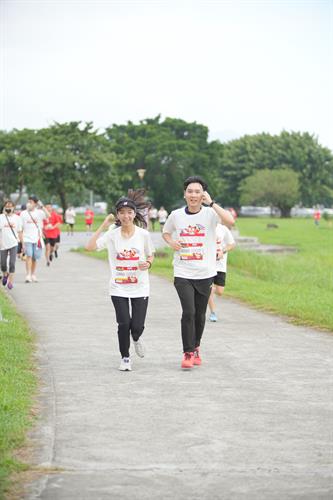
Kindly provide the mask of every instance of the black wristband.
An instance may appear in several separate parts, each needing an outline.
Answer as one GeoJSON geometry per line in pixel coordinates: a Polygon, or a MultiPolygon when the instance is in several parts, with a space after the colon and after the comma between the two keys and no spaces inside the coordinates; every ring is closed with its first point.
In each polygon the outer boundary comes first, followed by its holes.
{"type": "Polygon", "coordinates": [[[213,200],[212,201],[209,205],[209,207],[212,207],[216,202],[217,201],[213,200]]]}

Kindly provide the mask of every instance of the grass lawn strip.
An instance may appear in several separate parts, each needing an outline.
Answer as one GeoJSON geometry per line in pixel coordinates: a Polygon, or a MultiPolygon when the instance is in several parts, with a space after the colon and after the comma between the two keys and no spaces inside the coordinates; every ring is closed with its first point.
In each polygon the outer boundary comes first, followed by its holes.
{"type": "Polygon", "coordinates": [[[32,408],[37,385],[37,378],[33,361],[34,345],[34,337],[26,322],[16,311],[14,306],[6,295],[4,291],[0,290],[0,310],[5,321],[0,321],[0,499],[4,498],[10,489],[11,485],[10,475],[27,469],[29,466],[15,457],[18,449],[24,445],[27,430],[32,426],[34,419],[32,413],[32,408]]]}

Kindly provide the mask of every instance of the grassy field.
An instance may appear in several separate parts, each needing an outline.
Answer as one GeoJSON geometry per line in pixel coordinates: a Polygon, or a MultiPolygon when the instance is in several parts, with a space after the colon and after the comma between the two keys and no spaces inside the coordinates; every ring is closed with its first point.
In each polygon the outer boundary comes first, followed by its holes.
{"type": "Polygon", "coordinates": [[[31,414],[32,403],[37,383],[32,359],[34,346],[33,336],[24,320],[17,313],[12,304],[1,289],[0,294],[0,310],[3,316],[8,322],[0,321],[0,499],[4,498],[6,490],[10,485],[10,474],[26,469],[27,466],[21,463],[13,457],[13,452],[24,444],[26,431],[31,425],[33,420],[31,414]]]}
{"type": "MultiPolygon", "coordinates": [[[[85,232],[86,230],[84,215],[80,214],[76,216],[76,222],[74,226],[74,232],[85,232]]],[[[97,230],[97,229],[103,221],[105,219],[106,215],[95,215],[92,229],[93,231],[97,230]]],[[[67,228],[67,224],[63,224],[62,229],[62,231],[66,232],[67,228]]]]}
{"type": "Polygon", "coordinates": [[[285,219],[273,220],[279,227],[275,229],[266,229],[267,223],[273,221],[269,219],[240,219],[236,224],[242,236],[257,236],[262,243],[280,244],[297,247],[298,252],[294,254],[264,255],[238,250],[230,253],[228,281],[225,294],[243,300],[263,309],[288,316],[298,323],[316,326],[333,330],[333,228],[323,221],[320,227],[316,227],[311,219],[285,219]]]}
{"type": "MultiPolygon", "coordinates": [[[[322,221],[320,226],[316,227],[311,219],[294,219],[244,218],[237,221],[237,226],[242,236],[257,236],[261,243],[286,245],[296,247],[298,252],[294,254],[264,255],[237,249],[230,253],[228,263],[228,277],[225,292],[226,296],[237,298],[258,308],[287,316],[294,322],[333,330],[333,227],[329,226],[327,222],[322,221]],[[266,228],[268,222],[273,222],[279,226],[275,229],[266,228]]],[[[167,251],[166,257],[159,257],[155,259],[152,269],[153,273],[172,279],[172,253],[167,251]]],[[[106,254],[98,253],[97,258],[106,258],[106,254]]]]}

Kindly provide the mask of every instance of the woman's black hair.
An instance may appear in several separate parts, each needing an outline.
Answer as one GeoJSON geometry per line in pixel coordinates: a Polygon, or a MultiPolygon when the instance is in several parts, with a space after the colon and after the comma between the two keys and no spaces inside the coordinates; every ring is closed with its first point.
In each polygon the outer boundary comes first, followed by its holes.
{"type": "Polygon", "coordinates": [[[9,203],[14,207],[15,210],[15,204],[11,201],[13,200],[7,199],[5,201],[4,199],[2,206],[0,208],[0,212],[1,214],[4,210],[5,206],[9,203]]]}
{"type": "MultiPolygon", "coordinates": [[[[126,197],[122,197],[117,201],[116,206],[122,201],[126,199],[130,200],[135,205],[136,209],[136,214],[134,220],[134,224],[140,227],[147,228],[147,221],[145,217],[147,214],[147,212],[151,206],[151,203],[145,199],[145,189],[142,188],[137,190],[129,189],[126,197]]],[[[116,212],[116,218],[115,225],[120,226],[121,224],[118,218],[116,212]]]]}
{"type": "Polygon", "coordinates": [[[186,190],[189,184],[194,183],[200,183],[204,191],[207,191],[208,187],[207,183],[199,176],[189,176],[184,182],[184,191],[186,190]]]}

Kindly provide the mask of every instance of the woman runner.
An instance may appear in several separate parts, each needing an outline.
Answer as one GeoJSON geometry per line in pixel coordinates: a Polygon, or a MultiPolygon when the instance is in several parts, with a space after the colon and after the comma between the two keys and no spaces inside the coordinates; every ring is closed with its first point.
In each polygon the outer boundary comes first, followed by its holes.
{"type": "Polygon", "coordinates": [[[109,227],[115,220],[112,214],[108,215],[102,224],[93,235],[86,246],[87,251],[107,249],[111,274],[109,289],[112,301],[115,309],[118,328],[119,349],[121,354],[121,363],[119,369],[123,371],[131,371],[130,346],[130,337],[132,336],[136,353],[140,357],[144,357],[144,348],[141,338],[144,329],[149,295],[149,282],[148,269],[152,266],[154,249],[149,232],[145,229],[146,223],[143,214],[147,207],[144,198],[144,190],[140,189],[136,191],[130,190],[127,197],[120,198],[116,204],[116,223],[109,227]],[[102,235],[106,228],[110,229],[102,235]]]}

